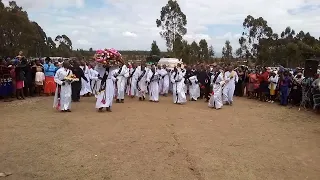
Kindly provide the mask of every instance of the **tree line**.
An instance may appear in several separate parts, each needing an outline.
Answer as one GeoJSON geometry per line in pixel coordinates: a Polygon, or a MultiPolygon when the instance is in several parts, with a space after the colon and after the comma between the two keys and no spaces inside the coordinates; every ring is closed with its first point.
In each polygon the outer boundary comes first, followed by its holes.
{"type": "MultiPolygon", "coordinates": [[[[309,32],[300,31],[297,35],[294,30],[288,27],[280,34],[275,33],[265,20],[261,17],[255,18],[249,14],[244,20],[243,25],[244,31],[241,38],[239,40],[240,47],[234,52],[229,40],[226,41],[224,47],[222,47],[222,60],[243,59],[262,65],[276,65],[280,64],[289,67],[300,66],[304,63],[305,59],[320,57],[320,38],[313,37],[309,32]]],[[[209,62],[214,54],[212,46],[209,47],[205,39],[200,40],[199,44],[193,41],[190,45],[186,40],[183,40],[183,36],[187,33],[187,20],[186,16],[182,11],[177,1],[173,0],[168,0],[167,4],[160,10],[160,18],[156,20],[156,25],[161,28],[160,35],[166,42],[168,52],[173,56],[183,59],[186,63],[205,62],[209,62]]],[[[155,49],[155,42],[152,43],[152,54],[156,54],[153,49],[155,49]]]]}
{"type": "Polygon", "coordinates": [[[242,36],[239,40],[240,48],[236,50],[236,55],[239,57],[255,60],[259,64],[273,65],[278,64],[284,65],[288,67],[292,67],[302,65],[306,59],[315,58],[320,58],[320,37],[317,38],[312,36],[309,32],[299,31],[298,33],[294,30],[289,27],[285,28],[280,34],[275,33],[265,20],[262,17],[256,18],[248,14],[243,23],[244,30],[242,36]]]}
{"type": "Polygon", "coordinates": [[[72,47],[72,42],[67,35],[58,35],[54,38],[48,37],[40,25],[36,22],[29,20],[27,12],[23,10],[23,8],[17,5],[16,1],[10,1],[8,6],[5,6],[1,0],[0,1],[0,55],[5,56],[10,56],[12,57],[17,55],[19,51],[23,51],[26,56],[31,56],[35,57],[44,56],[64,56],[69,57],[73,54],[72,47]]]}
{"type": "MultiPolygon", "coordinates": [[[[228,39],[222,49],[222,60],[228,61],[232,60],[243,59],[262,65],[275,65],[279,64],[292,67],[302,65],[306,59],[320,57],[320,38],[313,37],[309,32],[299,31],[299,33],[289,27],[285,28],[280,34],[275,33],[265,20],[261,17],[255,18],[249,14],[244,20],[243,25],[244,29],[242,36],[239,40],[240,47],[234,51],[228,39]]],[[[23,51],[26,56],[37,57],[49,56],[80,57],[91,58],[94,53],[93,49],[86,50],[73,48],[72,40],[65,34],[49,37],[37,22],[30,21],[27,12],[14,1],[10,1],[8,7],[0,0],[0,56],[8,56],[13,57],[17,55],[19,51],[23,51]]],[[[187,18],[180,7],[177,1],[172,0],[168,0],[167,4],[161,8],[159,19],[156,20],[156,26],[161,28],[160,35],[166,42],[167,52],[160,51],[156,41],[152,42],[150,51],[120,51],[126,58],[131,60],[147,58],[151,61],[156,61],[161,57],[175,57],[181,59],[185,62],[190,64],[200,62],[210,62],[214,60],[215,51],[212,46],[203,38],[198,42],[194,41],[190,43],[184,39],[184,35],[187,34],[187,18]]]]}

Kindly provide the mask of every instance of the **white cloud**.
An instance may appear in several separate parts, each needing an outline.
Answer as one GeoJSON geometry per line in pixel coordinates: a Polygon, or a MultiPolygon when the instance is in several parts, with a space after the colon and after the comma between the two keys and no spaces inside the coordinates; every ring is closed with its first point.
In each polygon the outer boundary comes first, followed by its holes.
{"type": "Polygon", "coordinates": [[[77,39],[77,43],[81,45],[92,45],[92,43],[91,43],[87,40],[83,39],[79,39],[78,41],[77,39]]]}
{"type": "Polygon", "coordinates": [[[128,37],[137,37],[137,34],[127,31],[125,32],[123,32],[122,35],[128,37]]]}
{"type": "MultiPolygon", "coordinates": [[[[160,29],[156,27],[155,19],[159,18],[161,7],[165,5],[168,0],[104,0],[109,5],[97,4],[93,4],[101,1],[67,0],[43,0],[39,1],[29,0],[17,0],[17,3],[27,9],[31,19],[36,21],[41,25],[48,35],[54,37],[59,34],[66,34],[72,39],[75,48],[96,48],[113,47],[119,49],[149,50],[153,40],[157,41],[161,49],[165,50],[165,43],[158,33],[160,29]],[[83,38],[92,43],[83,43],[83,38]]],[[[288,26],[298,31],[308,31],[314,36],[319,37],[320,17],[319,9],[307,10],[301,11],[301,7],[320,7],[320,0],[243,0],[239,1],[229,0],[178,0],[183,12],[187,15],[188,25],[188,34],[184,37],[189,41],[207,39],[209,45],[212,44],[216,52],[220,52],[225,41],[229,39],[235,50],[238,46],[238,39],[242,32],[242,24],[245,17],[249,14],[255,17],[263,17],[274,30],[279,33],[288,26]],[[213,26],[215,29],[209,28],[213,26]]]]}

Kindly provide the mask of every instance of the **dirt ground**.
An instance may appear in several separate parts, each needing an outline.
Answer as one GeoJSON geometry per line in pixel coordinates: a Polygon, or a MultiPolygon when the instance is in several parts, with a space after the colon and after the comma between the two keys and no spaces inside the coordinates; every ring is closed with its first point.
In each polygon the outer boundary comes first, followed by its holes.
{"type": "Polygon", "coordinates": [[[9,103],[0,103],[0,172],[11,172],[12,175],[2,179],[25,180],[31,179],[54,180],[78,179],[83,180],[212,180],[235,179],[252,180],[256,179],[273,180],[288,179],[292,180],[313,179],[320,179],[320,116],[313,113],[291,109],[273,104],[263,103],[243,98],[236,98],[233,107],[226,106],[221,110],[215,110],[207,108],[207,104],[201,101],[195,102],[189,102],[185,105],[173,105],[170,97],[160,99],[160,103],[140,102],[127,98],[125,104],[114,104],[112,113],[97,113],[94,108],[95,101],[93,97],[82,98],[80,103],[73,103],[72,113],[59,113],[52,109],[52,97],[41,97],[9,103]]]}

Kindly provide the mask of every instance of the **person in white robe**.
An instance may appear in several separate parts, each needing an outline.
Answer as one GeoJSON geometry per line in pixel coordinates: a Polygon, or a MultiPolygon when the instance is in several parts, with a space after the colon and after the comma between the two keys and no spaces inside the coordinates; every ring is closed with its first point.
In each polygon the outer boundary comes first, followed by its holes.
{"type": "Polygon", "coordinates": [[[116,74],[115,75],[117,80],[116,81],[117,94],[116,95],[116,102],[119,103],[124,103],[125,90],[126,88],[127,79],[129,76],[129,70],[125,64],[123,64],[125,63],[121,64],[116,74]]]}
{"type": "Polygon", "coordinates": [[[195,73],[191,71],[190,76],[188,79],[189,83],[189,90],[190,100],[193,101],[197,101],[197,100],[200,96],[200,86],[199,86],[197,77],[195,73]]]}
{"type": "Polygon", "coordinates": [[[138,78],[137,75],[138,74],[136,65],[134,64],[132,64],[132,66],[129,71],[129,76],[127,84],[127,95],[131,97],[132,98],[133,98],[137,95],[137,91],[136,84],[138,78]]]}
{"type": "Polygon", "coordinates": [[[169,92],[173,93],[171,92],[173,92],[173,83],[171,82],[171,78],[173,73],[173,69],[170,69],[169,74],[169,92]]]}
{"type": "Polygon", "coordinates": [[[83,70],[84,75],[87,79],[89,81],[85,81],[82,77],[81,80],[81,86],[80,95],[83,96],[90,96],[90,95],[92,92],[90,84],[90,74],[89,76],[90,71],[88,67],[84,61],[82,61],[81,64],[80,68],[83,70]]]}
{"type": "Polygon", "coordinates": [[[229,66],[225,72],[224,75],[225,84],[223,90],[223,102],[227,105],[232,105],[233,103],[233,98],[235,89],[235,85],[238,81],[239,78],[238,77],[237,73],[233,70],[232,66],[229,66]]]}
{"type": "Polygon", "coordinates": [[[158,76],[159,74],[160,79],[159,80],[158,87],[159,85],[159,94],[162,95],[163,95],[162,88],[163,90],[163,81],[161,77],[161,73],[163,69],[162,69],[161,65],[158,65],[157,67],[157,71],[156,69],[158,76]]]}
{"type": "Polygon", "coordinates": [[[152,65],[151,69],[147,72],[147,79],[146,79],[148,84],[149,94],[149,101],[154,102],[159,102],[159,79],[160,77],[157,70],[156,71],[155,65],[152,65]]]}
{"type": "Polygon", "coordinates": [[[186,96],[185,92],[183,88],[184,88],[184,83],[183,78],[184,80],[183,73],[181,71],[181,64],[178,64],[178,65],[173,71],[171,75],[171,81],[173,85],[173,102],[176,104],[182,104],[186,103],[186,96]]]}
{"type": "Polygon", "coordinates": [[[164,96],[168,96],[167,95],[169,91],[170,81],[170,71],[171,70],[167,69],[166,65],[165,66],[164,64],[159,72],[160,78],[159,85],[161,84],[161,86],[159,86],[160,91],[160,94],[164,96]]]}
{"type": "Polygon", "coordinates": [[[185,79],[186,75],[186,69],[182,68],[181,69],[181,70],[183,78],[183,89],[185,93],[186,94],[187,94],[188,88],[188,84],[185,83],[186,77],[185,79]]]}
{"type": "Polygon", "coordinates": [[[54,80],[57,85],[54,98],[53,108],[55,108],[61,111],[62,112],[71,112],[71,99],[72,91],[71,84],[69,81],[65,81],[65,78],[68,76],[72,75],[72,71],[70,69],[70,64],[67,62],[63,62],[63,67],[57,70],[57,71],[54,77],[54,80]]]}
{"type": "Polygon", "coordinates": [[[213,70],[214,72],[211,78],[211,85],[213,94],[211,96],[208,103],[208,106],[211,108],[221,109],[223,105],[222,96],[222,88],[225,82],[224,80],[223,73],[220,72],[219,67],[215,66],[214,65],[213,70]]]}
{"type": "Polygon", "coordinates": [[[101,85],[99,85],[100,81],[98,78],[99,76],[99,72],[92,68],[89,68],[89,71],[90,85],[92,93],[93,94],[96,96],[97,94],[99,89],[97,88],[101,85]]]}
{"type": "Polygon", "coordinates": [[[99,79],[100,81],[99,86],[99,90],[96,96],[96,103],[95,107],[101,112],[103,111],[103,108],[106,108],[106,111],[110,112],[112,111],[111,108],[113,103],[113,99],[115,91],[114,90],[114,86],[116,79],[115,74],[116,76],[117,70],[115,66],[108,67],[100,65],[97,65],[95,69],[99,74],[99,79]]]}
{"type": "Polygon", "coordinates": [[[144,101],[146,97],[146,93],[148,92],[147,89],[147,74],[148,70],[144,62],[143,64],[142,62],[141,66],[138,67],[138,71],[137,76],[138,77],[136,85],[138,92],[137,96],[138,96],[140,101],[144,101]]]}

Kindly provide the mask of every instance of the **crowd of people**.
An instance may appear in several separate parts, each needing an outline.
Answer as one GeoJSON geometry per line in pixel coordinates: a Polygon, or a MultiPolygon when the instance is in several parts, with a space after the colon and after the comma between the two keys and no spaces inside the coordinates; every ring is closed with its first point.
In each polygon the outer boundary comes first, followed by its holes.
{"type": "Polygon", "coordinates": [[[273,71],[267,67],[254,69],[240,68],[237,71],[240,77],[236,87],[235,96],[242,96],[246,95],[249,99],[259,99],[257,100],[273,103],[277,101],[280,105],[287,106],[289,103],[292,106],[301,106],[305,108],[313,108],[318,111],[320,104],[320,94],[319,73],[315,74],[311,77],[304,77],[303,68],[297,68],[292,71],[284,68],[281,65],[278,71],[273,71]]]}
{"type": "Polygon", "coordinates": [[[250,69],[244,66],[236,67],[229,65],[222,65],[214,64],[208,65],[204,64],[190,65],[190,66],[179,64],[173,69],[169,69],[166,65],[161,66],[154,64],[148,67],[144,62],[138,64],[126,64],[123,62],[115,66],[110,66],[98,63],[74,60],[62,62],[54,62],[49,58],[42,60],[29,61],[24,57],[20,55],[12,60],[6,60],[2,59],[0,63],[0,76],[1,80],[0,93],[0,97],[6,101],[10,101],[14,95],[19,100],[23,100],[27,96],[54,95],[54,107],[63,112],[71,112],[71,102],[79,102],[81,97],[89,96],[95,96],[96,100],[96,108],[100,111],[111,111],[114,99],[116,103],[124,103],[126,98],[132,98],[136,97],[141,101],[147,99],[151,102],[159,102],[162,96],[167,96],[170,92],[174,104],[184,104],[188,101],[196,101],[203,98],[211,108],[220,109],[225,105],[233,105],[233,96],[246,96],[249,98],[272,103],[277,102],[281,105],[285,106],[289,104],[296,106],[301,105],[318,109],[320,105],[320,79],[318,74],[313,77],[304,77],[301,69],[297,68],[293,73],[282,67],[277,71],[273,71],[269,68],[258,68],[250,69]]]}

